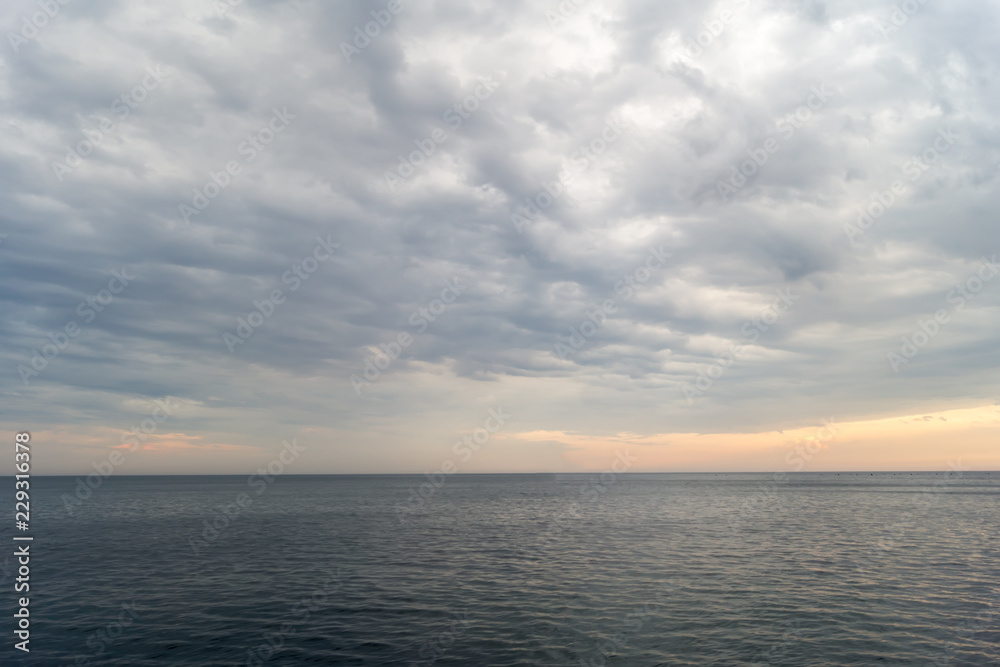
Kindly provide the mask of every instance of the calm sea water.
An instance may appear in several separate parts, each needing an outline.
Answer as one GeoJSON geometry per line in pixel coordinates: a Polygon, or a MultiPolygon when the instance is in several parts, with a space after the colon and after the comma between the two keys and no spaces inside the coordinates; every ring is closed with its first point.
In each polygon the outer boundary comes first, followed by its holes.
{"type": "MultiPolygon", "coordinates": [[[[534,475],[452,476],[438,489],[423,476],[283,476],[249,487],[247,477],[111,477],[70,513],[61,497],[76,490],[75,478],[32,478],[31,656],[15,651],[9,628],[0,655],[3,665],[646,665],[1000,665],[1000,473],[798,474],[776,482],[772,475],[534,475]]],[[[13,557],[1,557],[3,590],[11,591],[13,557]]],[[[3,538],[12,545],[10,526],[3,526],[3,538]]]]}

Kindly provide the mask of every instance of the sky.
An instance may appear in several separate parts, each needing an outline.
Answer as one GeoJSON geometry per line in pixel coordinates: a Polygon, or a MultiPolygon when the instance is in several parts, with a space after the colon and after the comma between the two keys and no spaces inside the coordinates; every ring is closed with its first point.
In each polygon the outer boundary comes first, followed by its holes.
{"type": "Polygon", "coordinates": [[[5,40],[0,51],[0,425],[5,433],[31,432],[34,474],[202,474],[254,472],[294,442],[292,473],[553,472],[634,471],[1000,470],[998,194],[1000,171],[998,4],[974,2],[661,1],[319,1],[11,2],[0,7],[5,40]]]}

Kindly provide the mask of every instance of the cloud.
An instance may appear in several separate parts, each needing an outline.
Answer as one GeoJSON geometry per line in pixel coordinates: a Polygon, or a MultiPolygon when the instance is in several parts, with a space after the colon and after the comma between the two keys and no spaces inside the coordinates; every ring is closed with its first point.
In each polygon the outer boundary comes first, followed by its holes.
{"type": "Polygon", "coordinates": [[[820,420],[814,425],[782,431],[719,433],[661,433],[648,435],[620,433],[605,436],[566,432],[539,431],[515,433],[512,438],[535,442],[554,443],[562,447],[566,464],[577,470],[601,470],[621,451],[626,451],[636,459],[632,472],[707,472],[711,471],[804,472],[864,470],[945,470],[953,459],[975,469],[995,469],[1000,462],[993,446],[1000,427],[1000,409],[994,404],[957,410],[932,415],[910,416],[843,422],[831,417],[820,420]],[[942,452],[939,444],[943,442],[960,443],[949,455],[942,452]]]}
{"type": "MultiPolygon", "coordinates": [[[[348,62],[342,49],[386,2],[341,5],[302,0],[241,2],[220,14],[204,3],[109,2],[67,5],[27,42],[2,49],[0,194],[0,297],[3,303],[0,394],[18,429],[60,429],[56,450],[69,453],[82,444],[65,433],[127,428],[133,418],[125,402],[175,396],[201,407],[171,423],[169,431],[260,450],[308,427],[337,437],[309,450],[323,472],[380,471],[390,459],[413,471],[435,464],[443,447],[487,406],[501,401],[524,420],[519,429],[567,433],[764,432],[813,424],[821,413],[861,420],[981,405],[993,395],[996,371],[995,334],[1000,293],[991,283],[897,374],[885,358],[1000,246],[996,222],[999,147],[991,54],[999,10],[970,1],[924,6],[895,31],[879,29],[891,11],[864,3],[795,2],[688,4],[591,0],[552,26],[545,14],[558,4],[409,2],[348,62]],[[360,397],[349,382],[376,348],[397,338],[455,275],[471,284],[360,397]],[[785,288],[802,296],[692,405],[682,391],[742,337],[742,326],[785,288]],[[555,346],[609,297],[622,303],[579,352],[560,359],[555,346]],[[288,299],[232,353],[222,338],[277,288],[288,299]],[[661,244],[673,257],[627,300],[615,286],[661,244]],[[579,172],[520,234],[510,218],[570,168],[579,172]],[[854,244],[844,230],[897,180],[907,187],[854,244]],[[136,278],[90,321],[77,310],[126,265],[136,278]],[[241,168],[196,216],[181,213],[231,161],[241,168]],[[914,179],[910,173],[942,130],[958,138],[914,179]],[[341,245],[336,255],[311,273],[303,266],[321,236],[341,245]],[[71,321],[81,329],[52,359],[44,351],[71,321]],[[392,191],[385,178],[403,159],[414,171],[392,191]],[[280,133],[265,131],[277,108],[295,116],[280,133]],[[610,120],[628,126],[615,143],[597,142],[610,120]],[[416,163],[412,156],[439,129],[447,137],[416,163]],[[492,75],[501,85],[472,104],[481,81],[492,75]],[[762,165],[752,160],[769,139],[779,146],[762,165]],[[718,183],[746,180],[723,202],[718,183]],[[293,292],[292,269],[307,272],[293,292]],[[56,168],[78,154],[69,174],[56,168]],[[48,361],[36,377],[20,373],[48,361]],[[816,89],[831,93],[817,107],[816,89]]],[[[0,22],[17,35],[36,4],[18,0],[0,8],[0,22]]],[[[519,453],[539,467],[554,466],[551,450],[519,453]]],[[[233,451],[232,469],[253,465],[251,451],[233,451]]],[[[199,471],[195,456],[182,469],[199,471]]]]}

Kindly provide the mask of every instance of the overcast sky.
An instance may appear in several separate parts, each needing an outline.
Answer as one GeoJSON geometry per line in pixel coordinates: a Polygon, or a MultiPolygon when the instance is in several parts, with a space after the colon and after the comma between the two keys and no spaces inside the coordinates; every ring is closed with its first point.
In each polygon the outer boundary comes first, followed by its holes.
{"type": "Polygon", "coordinates": [[[635,470],[772,470],[787,465],[785,451],[826,423],[856,424],[857,437],[828,437],[804,469],[947,469],[950,456],[982,469],[1000,469],[997,453],[1000,277],[997,185],[1000,174],[998,5],[971,1],[883,2],[746,1],[414,2],[52,2],[47,16],[34,1],[3,2],[0,107],[0,394],[5,432],[32,431],[36,473],[83,473],[118,449],[121,473],[245,472],[268,462],[292,437],[307,449],[289,472],[426,472],[452,460],[460,472],[602,470],[629,447],[635,470]],[[942,424],[917,453],[876,424],[942,424]],[[478,433],[480,450],[454,444],[478,433]]]}

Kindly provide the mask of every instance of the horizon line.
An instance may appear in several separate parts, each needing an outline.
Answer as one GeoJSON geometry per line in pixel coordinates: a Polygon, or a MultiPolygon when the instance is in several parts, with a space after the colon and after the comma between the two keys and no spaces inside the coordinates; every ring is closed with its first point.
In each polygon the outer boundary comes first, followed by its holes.
{"type": "MultiPolygon", "coordinates": [[[[592,471],[550,472],[546,471],[528,472],[486,472],[448,473],[445,477],[504,475],[597,475],[603,474],[624,475],[695,475],[706,475],[777,474],[792,475],[828,474],[891,474],[944,473],[957,472],[952,470],[843,470],[821,471],[795,471],[764,470],[758,471],[634,471],[626,472],[592,471]]],[[[387,476],[415,476],[424,477],[435,473],[415,473],[387,472],[385,473],[288,473],[270,474],[274,477],[387,476]]],[[[101,479],[113,477],[238,477],[261,474],[256,471],[248,473],[163,473],[123,474],[108,476],[101,479]]],[[[30,477],[78,477],[83,474],[89,476],[96,473],[84,473],[34,474],[30,477]]],[[[958,473],[973,473],[1000,474],[1000,470],[963,470],[958,473]]],[[[0,477],[14,477],[16,473],[0,474],[0,477]]]]}

